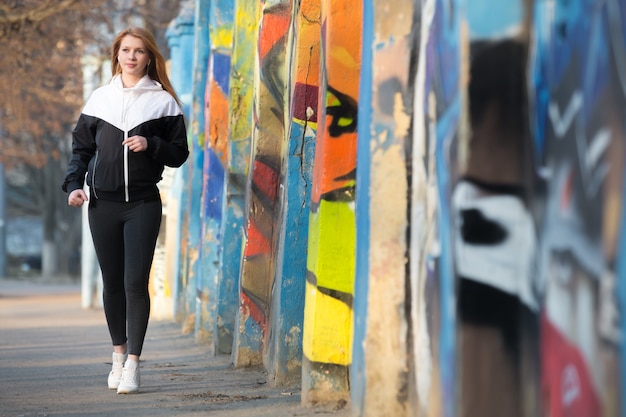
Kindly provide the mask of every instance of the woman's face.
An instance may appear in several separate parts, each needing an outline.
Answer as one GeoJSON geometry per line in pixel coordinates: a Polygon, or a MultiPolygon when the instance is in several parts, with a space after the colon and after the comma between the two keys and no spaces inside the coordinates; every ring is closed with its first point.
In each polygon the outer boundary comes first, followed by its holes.
{"type": "Polygon", "coordinates": [[[122,71],[123,75],[129,76],[135,79],[143,77],[147,71],[147,66],[150,60],[148,51],[145,47],[144,42],[139,38],[130,35],[126,35],[121,42],[117,58],[122,71]]]}

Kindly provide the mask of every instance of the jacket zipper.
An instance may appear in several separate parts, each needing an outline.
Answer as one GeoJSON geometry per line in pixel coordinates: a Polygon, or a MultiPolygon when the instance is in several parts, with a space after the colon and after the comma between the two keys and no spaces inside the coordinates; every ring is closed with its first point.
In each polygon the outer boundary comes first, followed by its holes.
{"type": "MultiPolygon", "coordinates": [[[[128,152],[129,150],[128,145],[124,145],[123,154],[124,186],[124,190],[125,202],[129,202],[129,169],[128,152]]],[[[127,91],[124,90],[122,93],[122,127],[124,131],[124,141],[128,138],[128,134],[127,123],[126,118],[128,109],[126,106],[126,99],[127,91]]]]}
{"type": "MultiPolygon", "coordinates": [[[[129,167],[128,154],[129,150],[128,145],[124,145],[124,183],[125,201],[129,203],[129,167]]],[[[128,139],[128,132],[124,122],[124,140],[128,139]]]]}

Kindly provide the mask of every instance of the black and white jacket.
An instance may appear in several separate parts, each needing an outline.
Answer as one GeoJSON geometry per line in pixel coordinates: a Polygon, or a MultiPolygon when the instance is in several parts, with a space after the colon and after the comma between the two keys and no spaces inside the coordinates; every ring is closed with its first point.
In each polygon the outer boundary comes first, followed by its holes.
{"type": "Polygon", "coordinates": [[[184,163],[189,155],[184,117],[175,99],[157,82],[145,75],[133,88],[124,88],[119,74],[109,84],[95,90],[84,107],[73,133],[72,152],[62,189],[67,192],[83,188],[85,177],[93,198],[125,202],[149,199],[158,197],[157,183],[161,180],[164,166],[179,167],[184,163]],[[134,152],[121,145],[122,141],[134,135],[146,136],[148,147],[146,151],[134,152]]]}

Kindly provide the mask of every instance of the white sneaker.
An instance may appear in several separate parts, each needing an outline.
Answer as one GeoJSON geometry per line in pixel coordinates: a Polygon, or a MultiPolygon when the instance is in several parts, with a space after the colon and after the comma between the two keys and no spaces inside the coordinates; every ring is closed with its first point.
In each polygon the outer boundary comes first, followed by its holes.
{"type": "Polygon", "coordinates": [[[121,379],[123,366],[126,360],[127,356],[126,354],[121,354],[114,352],[112,354],[112,368],[109,374],[108,379],[108,385],[109,389],[113,390],[118,388],[121,379]]]}
{"type": "Polygon", "coordinates": [[[132,360],[127,360],[124,365],[122,372],[121,379],[117,389],[117,394],[127,394],[134,393],[138,392],[140,384],[140,375],[139,362],[132,360]]]}

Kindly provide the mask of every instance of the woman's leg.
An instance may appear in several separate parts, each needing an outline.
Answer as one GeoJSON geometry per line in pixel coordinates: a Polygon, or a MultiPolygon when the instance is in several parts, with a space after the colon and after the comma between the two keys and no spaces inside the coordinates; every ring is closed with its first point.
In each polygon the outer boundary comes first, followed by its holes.
{"type": "Polygon", "coordinates": [[[103,201],[98,201],[97,205],[89,207],[88,215],[91,232],[98,261],[102,272],[103,284],[103,300],[105,315],[114,349],[118,353],[125,353],[125,345],[127,340],[126,331],[126,300],[124,284],[124,274],[123,203],[118,203],[103,201]]]}
{"type": "Polygon", "coordinates": [[[161,200],[152,200],[138,203],[130,210],[124,226],[124,249],[125,269],[124,269],[128,327],[128,350],[129,358],[138,360],[141,353],[147,328],[150,309],[150,301],[148,289],[148,282],[155,248],[159,232],[162,213],[161,200]]]}

